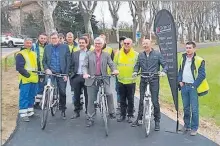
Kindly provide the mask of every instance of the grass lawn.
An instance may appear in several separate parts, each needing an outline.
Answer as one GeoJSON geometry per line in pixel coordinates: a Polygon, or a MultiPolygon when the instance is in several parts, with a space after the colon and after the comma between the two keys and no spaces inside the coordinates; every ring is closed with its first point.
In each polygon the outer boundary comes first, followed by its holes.
{"type": "MultiPolygon", "coordinates": [[[[219,58],[220,50],[220,46],[216,47],[212,47],[199,50],[197,50],[197,55],[204,58],[206,62],[206,70],[207,78],[210,88],[210,89],[209,93],[205,96],[199,97],[199,108],[200,116],[205,117],[203,118],[214,120],[215,123],[219,126],[220,126],[220,71],[220,56],[219,58]]],[[[163,78],[161,79],[160,90],[160,98],[162,102],[173,104],[173,102],[170,90],[169,84],[167,78],[163,78]]],[[[179,105],[181,112],[182,110],[182,101],[181,96],[179,91],[179,105]]],[[[177,55],[179,56],[182,54],[180,53],[177,55]]]]}

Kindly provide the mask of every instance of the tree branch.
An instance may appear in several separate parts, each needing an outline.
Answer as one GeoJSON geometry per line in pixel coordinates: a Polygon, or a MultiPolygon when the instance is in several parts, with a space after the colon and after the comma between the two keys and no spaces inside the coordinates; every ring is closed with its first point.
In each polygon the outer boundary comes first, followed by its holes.
{"type": "Polygon", "coordinates": [[[97,1],[94,1],[91,11],[92,15],[93,14],[97,5],[97,1]]]}

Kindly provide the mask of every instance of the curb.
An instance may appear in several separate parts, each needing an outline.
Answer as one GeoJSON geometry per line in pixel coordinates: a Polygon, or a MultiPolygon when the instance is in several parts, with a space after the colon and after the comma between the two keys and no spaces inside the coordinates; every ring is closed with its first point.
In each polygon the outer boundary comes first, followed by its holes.
{"type": "Polygon", "coordinates": [[[16,121],[16,126],[12,133],[11,133],[9,137],[5,142],[5,143],[1,145],[3,146],[7,146],[7,145],[14,136],[18,129],[19,123],[19,118],[20,120],[19,116],[20,117],[18,113],[16,121]]]}

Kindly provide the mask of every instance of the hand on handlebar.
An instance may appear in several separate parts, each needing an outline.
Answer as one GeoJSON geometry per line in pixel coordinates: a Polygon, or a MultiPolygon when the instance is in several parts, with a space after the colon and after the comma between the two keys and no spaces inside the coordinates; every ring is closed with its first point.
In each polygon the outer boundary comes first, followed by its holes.
{"type": "Polygon", "coordinates": [[[91,76],[88,74],[84,74],[83,77],[85,79],[87,79],[91,76]]]}
{"type": "Polygon", "coordinates": [[[137,77],[137,72],[134,72],[132,75],[132,77],[137,77]]]}
{"type": "Polygon", "coordinates": [[[68,79],[68,77],[66,76],[64,76],[63,79],[66,83],[68,79]]]}
{"type": "Polygon", "coordinates": [[[159,76],[164,77],[162,76],[166,76],[166,73],[164,72],[160,72],[159,76]]]}
{"type": "Polygon", "coordinates": [[[115,70],[111,73],[114,75],[118,75],[119,73],[119,71],[117,70],[115,70]]]}
{"type": "Polygon", "coordinates": [[[46,69],[45,72],[47,74],[52,75],[52,71],[50,69],[46,69]]]}

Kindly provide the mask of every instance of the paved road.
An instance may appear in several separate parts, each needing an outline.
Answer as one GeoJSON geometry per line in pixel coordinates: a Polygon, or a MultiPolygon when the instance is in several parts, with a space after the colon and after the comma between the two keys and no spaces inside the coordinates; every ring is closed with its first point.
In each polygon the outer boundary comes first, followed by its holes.
{"type": "Polygon", "coordinates": [[[5,46],[1,47],[1,52],[3,57],[4,56],[10,53],[11,52],[15,51],[16,50],[20,50],[20,48],[12,48],[4,47],[5,46]]]}
{"type": "MultiPolygon", "coordinates": [[[[104,126],[100,116],[98,113],[95,123],[94,127],[88,128],[85,125],[85,116],[83,110],[81,113],[81,117],[74,120],[70,119],[72,113],[72,109],[70,91],[70,86],[68,86],[67,91],[68,95],[67,96],[68,101],[67,119],[63,121],[60,117],[59,113],[54,117],[50,118],[49,122],[45,130],[43,132],[40,128],[40,117],[33,117],[29,123],[18,122],[18,126],[17,130],[15,134],[12,138],[5,146],[147,146],[145,145],[154,146],[186,146],[216,146],[218,145],[204,137],[200,135],[192,137],[187,134],[184,135],[180,133],[180,134],[164,132],[167,130],[171,131],[175,131],[176,122],[172,120],[164,115],[162,115],[161,124],[161,131],[157,132],[151,131],[151,135],[147,138],[144,137],[143,129],[139,127],[135,128],[131,127],[127,122],[119,123],[115,120],[110,120],[110,130],[109,137],[105,137],[104,126]]],[[[135,98],[135,107],[137,107],[138,99],[139,98],[135,98]]],[[[114,85],[110,86],[114,89],[114,85]]]]}

